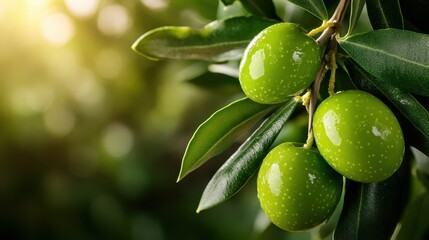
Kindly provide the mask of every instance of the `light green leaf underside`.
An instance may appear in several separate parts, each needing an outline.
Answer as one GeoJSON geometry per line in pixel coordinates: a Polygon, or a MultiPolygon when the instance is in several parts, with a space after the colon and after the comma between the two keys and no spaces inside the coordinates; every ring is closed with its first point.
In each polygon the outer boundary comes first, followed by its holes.
{"type": "Polygon", "coordinates": [[[294,99],[290,99],[280,108],[267,119],[262,124],[219,169],[212,178],[206,187],[201,198],[197,211],[199,212],[217,205],[227,200],[240,190],[257,170],[261,163],[281,129],[293,112],[297,104],[294,99]]]}
{"type": "Polygon", "coordinates": [[[403,17],[401,11],[400,5],[398,0],[367,0],[367,6],[368,16],[370,20],[371,24],[374,30],[375,29],[394,28],[403,29],[404,25],[403,17]]]}
{"type": "Polygon", "coordinates": [[[274,107],[273,105],[268,105],[256,103],[247,98],[245,98],[234,102],[217,111],[203,123],[197,129],[189,142],[182,161],[181,168],[178,178],[178,181],[182,179],[188,174],[199,167],[212,157],[222,152],[227,148],[232,145],[235,140],[257,121],[261,119],[264,115],[274,107]]]}
{"type": "Polygon", "coordinates": [[[270,25],[277,23],[277,21],[253,16],[239,16],[216,21],[210,23],[201,29],[193,29],[189,27],[167,26],[154,29],[144,34],[133,44],[132,49],[136,52],[152,60],[163,59],[181,59],[192,60],[192,59],[218,62],[237,59],[241,57],[244,50],[255,35],[270,25]]]}
{"type": "Polygon", "coordinates": [[[324,0],[287,0],[290,2],[300,7],[317,17],[322,20],[327,20],[328,18],[328,13],[326,9],[326,7],[323,1],[324,0]]]}
{"type": "Polygon", "coordinates": [[[409,31],[396,29],[383,29],[361,34],[356,34],[344,39],[340,40],[340,45],[348,54],[355,61],[370,74],[388,84],[392,84],[413,93],[429,96],[429,35],[417,33],[409,31]]]}
{"type": "Polygon", "coordinates": [[[358,21],[362,11],[363,7],[365,3],[365,0],[352,0],[351,3],[351,10],[350,15],[349,26],[348,30],[347,35],[350,35],[353,31],[358,21]]]}

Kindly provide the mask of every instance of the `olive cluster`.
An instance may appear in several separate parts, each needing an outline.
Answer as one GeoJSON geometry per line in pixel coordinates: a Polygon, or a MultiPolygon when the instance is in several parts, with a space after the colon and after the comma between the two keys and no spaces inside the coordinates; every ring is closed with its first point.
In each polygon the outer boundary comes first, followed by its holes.
{"type": "MultiPolygon", "coordinates": [[[[326,221],[332,214],[341,197],[343,186],[343,177],[359,182],[370,183],[385,180],[398,169],[402,161],[405,147],[403,135],[399,124],[394,115],[384,103],[369,93],[358,90],[349,90],[334,94],[321,102],[314,113],[312,124],[316,148],[303,147],[303,144],[283,143],[271,150],[264,159],[258,174],[257,183],[258,197],[262,208],[273,223],[287,231],[302,231],[316,226],[326,221]]],[[[240,65],[240,83],[245,94],[255,102],[271,104],[280,103],[291,97],[302,93],[313,82],[322,63],[323,53],[314,39],[308,36],[302,28],[293,23],[279,23],[265,29],[254,38],[247,48],[240,65]]]]}

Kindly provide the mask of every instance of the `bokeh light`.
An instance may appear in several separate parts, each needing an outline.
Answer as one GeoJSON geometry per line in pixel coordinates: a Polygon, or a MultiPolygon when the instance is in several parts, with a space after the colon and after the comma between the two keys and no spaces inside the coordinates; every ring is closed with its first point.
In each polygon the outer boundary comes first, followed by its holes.
{"type": "Polygon", "coordinates": [[[65,0],[65,3],[68,9],[72,12],[74,16],[82,18],[87,18],[92,16],[95,12],[96,11],[99,4],[99,0],[65,0]]]}
{"type": "Polygon", "coordinates": [[[130,130],[125,126],[121,124],[117,123],[112,123],[106,130],[103,139],[103,145],[105,149],[111,156],[115,157],[120,158],[126,155],[131,149],[133,145],[134,139],[132,134],[130,130]]]}
{"type": "Polygon", "coordinates": [[[113,4],[114,5],[109,5],[102,8],[99,14],[97,22],[99,30],[103,33],[107,35],[116,36],[120,36],[125,33],[126,30],[130,27],[131,21],[129,17],[127,9],[121,5],[113,4]]]}
{"type": "Polygon", "coordinates": [[[59,106],[55,106],[45,113],[44,119],[45,125],[48,131],[52,134],[56,136],[64,136],[70,133],[75,125],[75,118],[74,114],[70,110],[65,108],[66,107],[59,106]]]}
{"type": "Polygon", "coordinates": [[[54,13],[45,17],[43,23],[43,35],[47,41],[54,45],[62,46],[69,42],[73,36],[75,32],[74,24],[73,23],[69,16],[63,13],[54,13]]]}

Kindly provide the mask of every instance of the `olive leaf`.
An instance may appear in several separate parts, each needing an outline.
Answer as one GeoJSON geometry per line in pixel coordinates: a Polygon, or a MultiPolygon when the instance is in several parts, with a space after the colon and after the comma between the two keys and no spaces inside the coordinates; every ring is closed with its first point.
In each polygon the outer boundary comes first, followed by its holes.
{"type": "Polygon", "coordinates": [[[351,8],[350,15],[349,26],[348,30],[347,35],[350,35],[353,31],[358,21],[362,11],[363,7],[365,3],[365,0],[352,0],[351,3],[351,8]]]}
{"type": "Polygon", "coordinates": [[[271,145],[287,120],[293,112],[297,104],[293,98],[289,100],[280,108],[261,124],[261,125],[217,171],[212,178],[206,187],[203,193],[198,207],[197,212],[210,208],[223,202],[231,197],[241,189],[250,178],[257,170],[266,154],[268,153],[271,145]]]}
{"type": "Polygon", "coordinates": [[[273,19],[278,18],[276,15],[274,4],[272,0],[240,0],[240,1],[246,10],[255,15],[264,17],[275,18],[273,19]]]}
{"type": "Polygon", "coordinates": [[[212,22],[201,29],[193,29],[189,27],[167,26],[154,29],[144,34],[132,45],[132,49],[145,57],[153,60],[162,59],[195,59],[220,62],[228,60],[239,59],[247,46],[254,36],[267,27],[276,23],[276,20],[261,18],[253,16],[238,16],[212,22]]]}
{"type": "Polygon", "coordinates": [[[382,81],[386,84],[392,84],[413,93],[422,95],[429,96],[429,35],[417,33],[409,31],[396,29],[384,29],[353,35],[343,39],[339,39],[340,46],[347,52],[350,57],[369,73],[382,81]]]}
{"type": "Polygon", "coordinates": [[[265,114],[273,108],[273,105],[267,105],[254,102],[247,98],[245,98],[234,102],[217,111],[203,123],[198,127],[188,144],[182,162],[180,172],[178,178],[178,182],[188,174],[199,167],[212,157],[222,152],[231,145],[236,139],[240,135],[257,121],[261,119],[265,114]]]}
{"type": "Polygon", "coordinates": [[[401,227],[398,234],[396,239],[399,240],[422,239],[428,239],[429,231],[429,223],[428,219],[429,213],[429,192],[421,194],[412,201],[406,209],[403,217],[401,221],[401,227]]]}
{"type": "Polygon", "coordinates": [[[398,174],[396,173],[384,181],[368,184],[360,183],[348,180],[346,184],[346,191],[343,209],[334,234],[334,239],[337,240],[351,239],[355,240],[360,239],[389,239],[393,233],[401,215],[403,202],[402,195],[402,191],[398,174]]]}
{"type": "Polygon", "coordinates": [[[325,5],[323,1],[324,0],[287,0],[290,2],[302,8],[318,18],[322,20],[328,20],[328,13],[325,5]]]}
{"type": "Polygon", "coordinates": [[[427,139],[429,139],[429,113],[419,102],[413,95],[399,88],[372,76],[353,61],[347,59],[346,63],[348,71],[355,85],[364,90],[376,95],[381,95],[385,96],[414,127],[427,139]]]}
{"type": "Polygon", "coordinates": [[[374,30],[379,29],[389,28],[393,28],[404,29],[404,24],[403,17],[401,11],[399,0],[367,0],[366,2],[367,6],[367,10],[369,19],[374,30]]]}

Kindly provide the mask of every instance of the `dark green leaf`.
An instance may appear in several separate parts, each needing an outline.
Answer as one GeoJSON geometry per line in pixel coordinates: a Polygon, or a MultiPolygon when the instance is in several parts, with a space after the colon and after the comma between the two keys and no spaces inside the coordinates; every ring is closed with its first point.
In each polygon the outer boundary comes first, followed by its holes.
{"type": "Polygon", "coordinates": [[[224,5],[226,6],[230,5],[236,1],[234,0],[221,0],[224,5]]]}
{"type": "Polygon", "coordinates": [[[429,235],[429,223],[428,219],[429,213],[429,193],[427,192],[420,195],[412,201],[406,209],[403,217],[401,223],[401,227],[397,236],[396,240],[419,240],[428,239],[429,235]]]}
{"type": "Polygon", "coordinates": [[[358,239],[369,240],[389,239],[393,233],[401,215],[403,202],[402,201],[401,187],[398,175],[396,173],[384,181],[367,184],[360,183],[349,180],[347,181],[344,205],[343,210],[336,229],[334,235],[335,240],[351,239],[356,240],[358,239]]]}
{"type": "Polygon", "coordinates": [[[281,129],[294,110],[297,104],[294,99],[290,99],[286,104],[279,109],[266,120],[261,125],[219,169],[212,178],[206,187],[204,191],[198,207],[197,212],[210,208],[223,202],[228,199],[240,190],[248,180],[257,170],[266,154],[268,153],[271,145],[279,133],[281,129]]]}
{"type": "Polygon", "coordinates": [[[404,28],[404,24],[400,5],[398,0],[367,0],[367,10],[369,19],[374,30],[378,29],[391,28],[395,28],[402,29],[404,28]]]}
{"type": "Polygon", "coordinates": [[[395,86],[389,84],[379,79],[372,76],[354,62],[349,60],[350,61],[346,61],[349,73],[355,85],[364,90],[376,95],[384,95],[399,111],[402,115],[408,119],[417,130],[425,137],[429,140],[429,112],[409,93],[395,86]]]}
{"type": "Polygon", "coordinates": [[[366,71],[386,84],[392,84],[413,93],[429,96],[429,35],[416,33],[409,31],[394,29],[383,29],[361,34],[356,34],[339,41],[341,46],[350,56],[354,60],[366,71]]]}
{"type": "Polygon", "coordinates": [[[239,136],[257,121],[261,119],[267,112],[273,108],[273,105],[267,105],[254,102],[247,98],[245,98],[232,103],[225,107],[217,111],[208,119],[198,127],[187,146],[182,162],[181,169],[179,174],[178,181],[182,179],[189,173],[196,169],[212,157],[222,152],[231,145],[237,138],[239,136]]]}
{"type": "Polygon", "coordinates": [[[324,0],[287,0],[290,2],[300,7],[317,17],[322,20],[328,20],[328,13],[326,9],[326,7],[323,1],[324,0]]]}
{"type": "Polygon", "coordinates": [[[363,7],[365,3],[365,0],[352,0],[351,3],[351,8],[349,26],[347,35],[351,34],[353,31],[358,21],[362,11],[363,7]]]}
{"type": "Polygon", "coordinates": [[[240,92],[241,90],[240,84],[237,78],[226,75],[219,73],[209,72],[205,72],[205,73],[187,81],[187,82],[204,89],[221,91],[232,92],[240,92]]]}
{"type": "Polygon", "coordinates": [[[274,5],[272,0],[240,0],[240,1],[246,10],[255,15],[265,17],[273,18],[277,18],[274,5]]]}
{"type": "Polygon", "coordinates": [[[157,28],[148,32],[143,35],[133,44],[132,49],[136,52],[150,59],[197,59],[211,61],[223,61],[235,59],[239,59],[250,41],[262,30],[271,25],[277,23],[275,20],[265,19],[252,16],[240,16],[212,22],[201,29],[194,29],[187,27],[180,27],[170,26],[157,28]]]}

